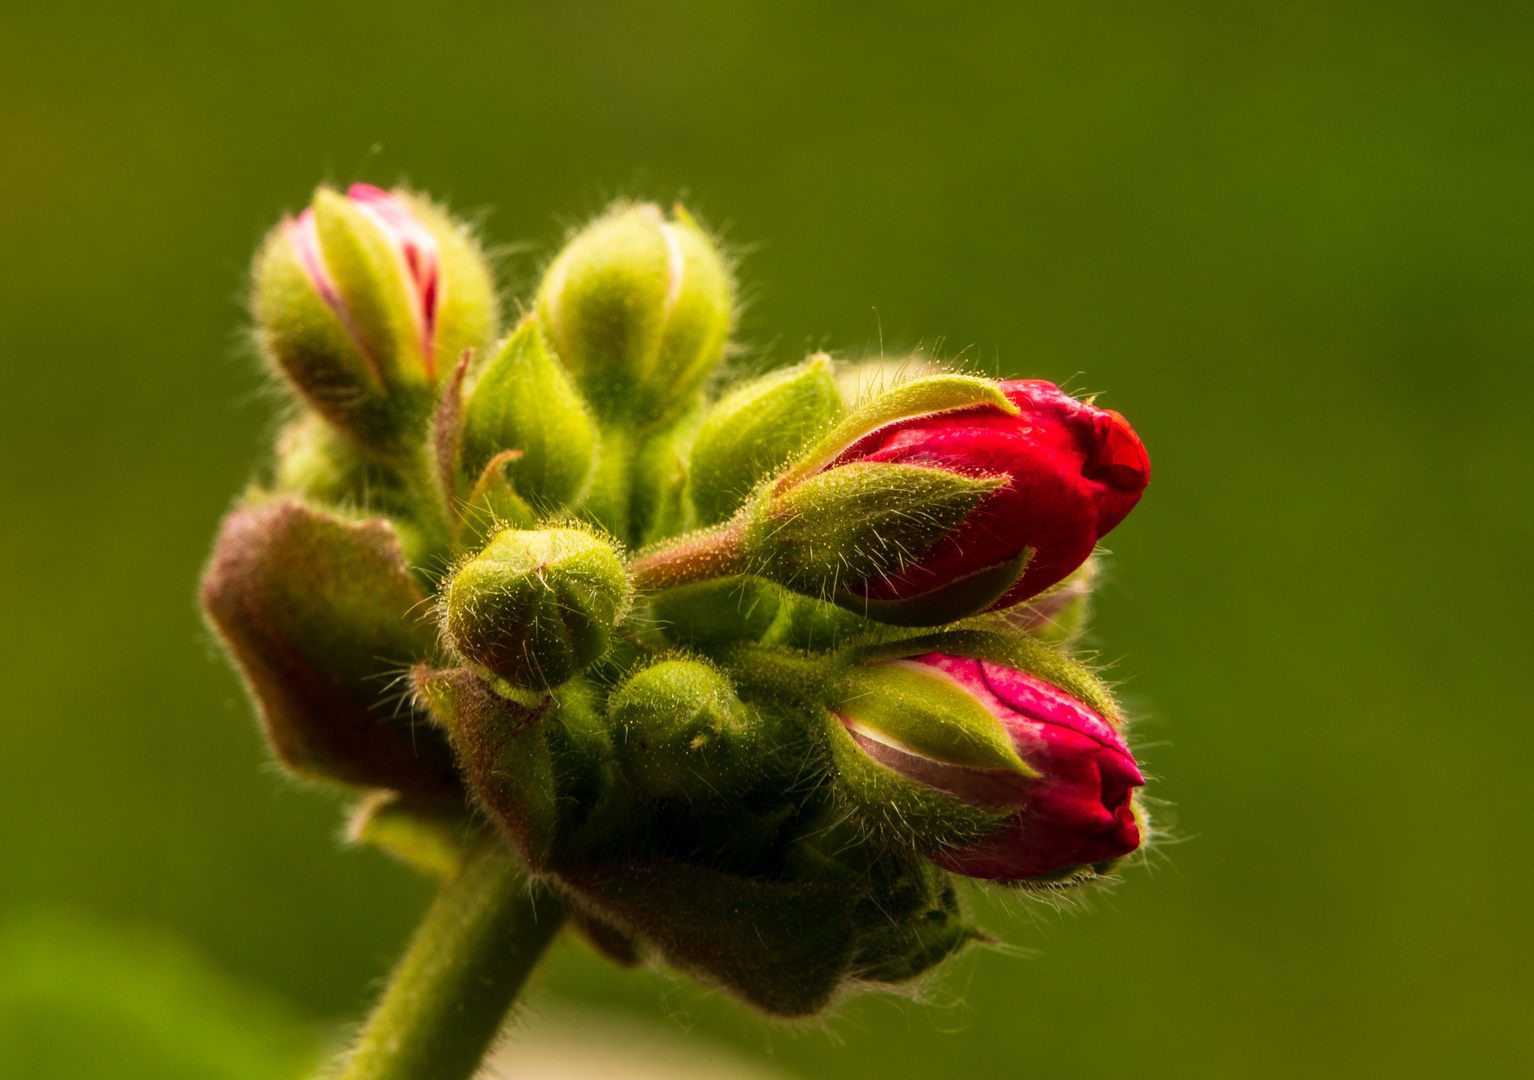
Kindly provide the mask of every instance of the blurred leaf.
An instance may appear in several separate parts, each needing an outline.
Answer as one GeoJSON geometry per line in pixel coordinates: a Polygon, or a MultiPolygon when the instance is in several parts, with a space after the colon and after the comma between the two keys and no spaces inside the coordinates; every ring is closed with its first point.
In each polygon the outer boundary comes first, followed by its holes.
{"type": "Polygon", "coordinates": [[[285,1004],[214,969],[200,955],[162,931],[114,929],[67,914],[11,913],[0,921],[0,1077],[33,1080],[296,1080],[318,1061],[317,1033],[285,1004]]]}

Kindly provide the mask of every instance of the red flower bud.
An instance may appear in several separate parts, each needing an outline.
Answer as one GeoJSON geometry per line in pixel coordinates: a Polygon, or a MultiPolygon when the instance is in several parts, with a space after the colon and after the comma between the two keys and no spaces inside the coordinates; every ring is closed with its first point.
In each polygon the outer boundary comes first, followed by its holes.
{"type": "Polygon", "coordinates": [[[1129,514],[1149,481],[1149,459],[1142,442],[1122,415],[1076,400],[1045,380],[1000,382],[1000,388],[1020,412],[1014,416],[988,405],[916,416],[879,427],[843,448],[823,469],[859,462],[931,467],[970,476],[1003,475],[1008,481],[985,496],[963,521],[902,572],[848,587],[873,602],[905,602],[971,575],[1016,561],[1027,548],[1034,551],[1022,575],[988,610],[1013,606],[1065,578],[1088,558],[1098,540],[1129,514]]]}
{"type": "MultiPolygon", "coordinates": [[[[357,182],[348,189],[346,199],[382,233],[400,263],[407,292],[407,303],[416,328],[422,357],[429,376],[433,375],[433,365],[436,325],[441,288],[441,270],[437,239],[400,198],[380,188],[357,182]]],[[[290,238],[317,292],[321,295],[365,355],[370,351],[340,290],[324,260],[314,210],[307,207],[298,217],[287,222],[290,238]]]]}
{"type": "Polygon", "coordinates": [[[971,768],[945,763],[919,753],[905,740],[887,738],[844,716],[841,721],[861,749],[876,762],[909,779],[983,810],[1015,810],[996,829],[977,841],[928,853],[941,868],[975,878],[1010,880],[1037,878],[1066,868],[1110,861],[1134,851],[1142,841],[1130,797],[1145,781],[1121,735],[1110,722],[1068,693],[1032,675],[985,660],[932,653],[893,663],[944,675],[998,719],[1033,776],[1007,769],[971,768]]]}

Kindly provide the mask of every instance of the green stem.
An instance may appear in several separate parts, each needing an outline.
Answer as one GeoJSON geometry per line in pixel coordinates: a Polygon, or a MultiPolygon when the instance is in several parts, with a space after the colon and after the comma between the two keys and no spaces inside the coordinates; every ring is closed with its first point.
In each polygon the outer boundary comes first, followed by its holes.
{"type": "Polygon", "coordinates": [[[488,830],[468,853],[458,871],[446,881],[422,921],[339,1075],[339,1080],[465,1080],[473,1075],[533,967],[564,923],[564,910],[548,888],[530,879],[498,836],[488,830]]]}
{"type": "Polygon", "coordinates": [[[445,551],[450,547],[456,523],[456,511],[450,503],[454,496],[453,491],[444,490],[436,459],[431,450],[424,445],[398,463],[398,471],[409,495],[418,525],[431,538],[435,545],[445,551]]]}
{"type": "Polygon", "coordinates": [[[603,428],[596,473],[582,509],[588,517],[625,543],[632,543],[631,494],[635,457],[640,445],[633,433],[624,427],[615,424],[603,428]]]}
{"type": "Polygon", "coordinates": [[[648,551],[629,566],[634,586],[641,591],[659,590],[711,579],[733,576],[746,572],[746,562],[742,547],[743,529],[738,525],[727,525],[686,535],[668,546],[648,551]]]}
{"type": "Polygon", "coordinates": [[[843,670],[836,660],[823,654],[817,655],[786,648],[744,642],[726,653],[730,672],[741,686],[766,695],[808,706],[817,705],[825,696],[825,688],[834,685],[843,670]]]}

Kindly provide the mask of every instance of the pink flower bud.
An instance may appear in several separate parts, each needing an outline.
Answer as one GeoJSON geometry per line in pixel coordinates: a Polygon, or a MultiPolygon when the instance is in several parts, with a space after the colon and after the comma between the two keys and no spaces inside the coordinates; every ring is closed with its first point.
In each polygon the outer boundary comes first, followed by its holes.
{"type": "Polygon", "coordinates": [[[998,827],[976,842],[929,852],[928,857],[941,868],[975,878],[1010,880],[1037,878],[1066,868],[1105,862],[1137,849],[1142,839],[1131,802],[1133,790],[1145,781],[1121,735],[1110,722],[1068,693],[1032,675],[985,660],[931,653],[892,663],[929,672],[965,692],[1000,722],[1032,776],[1013,770],[957,766],[915,752],[908,739],[891,739],[846,716],[839,717],[854,741],[870,758],[901,776],[986,811],[1014,810],[998,827]]]}
{"type": "MultiPolygon", "coordinates": [[[[406,303],[416,330],[421,356],[429,378],[434,376],[433,366],[437,316],[441,290],[441,266],[437,239],[398,196],[368,184],[355,183],[348,189],[346,199],[381,233],[400,265],[406,289],[406,303]]],[[[371,351],[357,322],[323,256],[315,213],[312,207],[287,222],[289,236],[315,288],[349,332],[358,348],[367,356],[371,351]]]]}
{"type": "Polygon", "coordinates": [[[1003,475],[1008,480],[981,500],[963,521],[904,571],[850,588],[872,602],[903,602],[935,591],[969,576],[1014,562],[1028,549],[1034,551],[1022,575],[988,610],[1013,606],[1065,578],[1088,558],[1095,544],[1133,509],[1149,480],[1149,459],[1142,442],[1122,415],[1074,399],[1045,380],[1018,380],[999,383],[1002,392],[1021,411],[1015,416],[988,405],[916,416],[879,427],[843,448],[823,469],[859,462],[931,467],[970,476],[1003,475]]]}

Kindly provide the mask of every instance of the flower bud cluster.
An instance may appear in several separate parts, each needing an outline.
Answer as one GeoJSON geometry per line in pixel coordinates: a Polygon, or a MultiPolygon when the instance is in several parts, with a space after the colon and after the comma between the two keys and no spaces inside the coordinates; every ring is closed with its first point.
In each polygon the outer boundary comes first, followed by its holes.
{"type": "Polygon", "coordinates": [[[850,987],[908,982],[980,937],[958,903],[954,875],[1050,889],[1103,876],[1146,839],[1143,781],[1110,691],[1068,651],[1085,622],[1098,542],[1132,510],[1150,478],[1147,452],[1126,419],[1037,380],[998,381],[936,369],[849,400],[829,355],[720,387],[736,296],[729,259],[685,210],[623,203],[575,234],[549,265],[523,319],[502,336],[492,271],[469,231],[421,195],[355,185],[344,194],[321,187],[309,208],[278,225],[256,256],[253,305],[261,348],[300,406],[277,440],[272,468],[227,519],[203,583],[204,608],[244,677],[277,757],[294,772],[368,793],[352,832],[439,870],[453,849],[445,839],[483,815],[532,871],[557,887],[591,940],[615,958],[654,954],[776,1015],[813,1015],[850,987]]]}

